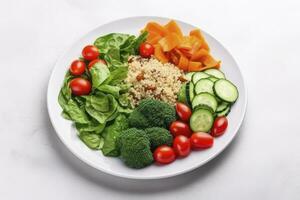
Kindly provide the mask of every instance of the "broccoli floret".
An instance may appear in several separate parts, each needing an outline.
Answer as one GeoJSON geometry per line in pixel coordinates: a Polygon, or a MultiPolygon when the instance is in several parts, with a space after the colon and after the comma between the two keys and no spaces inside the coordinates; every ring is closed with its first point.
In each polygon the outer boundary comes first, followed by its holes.
{"type": "Polygon", "coordinates": [[[139,130],[135,128],[131,128],[121,132],[120,136],[117,139],[117,147],[119,148],[120,152],[120,156],[124,163],[128,166],[134,168],[141,168],[145,167],[149,165],[153,162],[153,158],[152,153],[150,147],[150,143],[149,139],[147,135],[143,130],[139,130]]]}
{"type": "Polygon", "coordinates": [[[142,129],[146,127],[149,127],[150,125],[146,117],[138,111],[136,110],[134,110],[130,115],[128,119],[129,123],[130,128],[131,127],[140,128],[142,129]]]}
{"type": "Polygon", "coordinates": [[[169,128],[172,122],[176,120],[176,112],[174,107],[169,105],[170,104],[164,103],[165,104],[166,104],[163,109],[165,118],[164,119],[167,130],[169,128]]]}
{"type": "Polygon", "coordinates": [[[166,129],[158,127],[154,127],[145,129],[145,130],[150,140],[151,145],[151,149],[152,151],[156,149],[158,146],[165,145],[171,146],[172,144],[173,138],[169,131],[166,129]]]}
{"type": "Polygon", "coordinates": [[[129,118],[129,123],[131,127],[143,128],[158,127],[169,128],[171,122],[176,120],[176,115],[175,108],[172,106],[164,102],[158,100],[150,99],[144,99],[146,100],[142,100],[133,112],[129,118]]]}

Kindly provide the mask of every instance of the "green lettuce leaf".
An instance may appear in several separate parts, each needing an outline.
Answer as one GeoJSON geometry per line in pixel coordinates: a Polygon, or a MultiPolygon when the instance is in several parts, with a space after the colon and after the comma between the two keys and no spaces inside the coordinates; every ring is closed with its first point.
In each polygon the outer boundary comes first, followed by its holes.
{"type": "Polygon", "coordinates": [[[127,62],[129,56],[138,54],[138,50],[141,43],[145,41],[147,36],[147,32],[142,32],[144,33],[140,34],[137,38],[133,35],[124,34],[120,33],[112,33],[98,38],[94,43],[94,44],[104,56],[104,58],[108,64],[109,68],[114,68],[119,67],[123,65],[127,62]]]}
{"type": "Polygon", "coordinates": [[[120,106],[118,108],[118,112],[122,114],[128,115],[133,112],[133,109],[129,108],[125,108],[120,106]]]}
{"type": "Polygon", "coordinates": [[[81,133],[79,136],[80,138],[89,148],[97,150],[102,148],[103,142],[103,138],[100,136],[96,134],[85,133],[81,133]]]}
{"type": "Polygon", "coordinates": [[[88,104],[92,106],[96,111],[103,112],[108,112],[109,110],[109,100],[108,96],[101,92],[96,93],[98,94],[87,96],[85,96],[86,101],[86,105],[88,104]]]}
{"type": "Polygon", "coordinates": [[[130,36],[131,35],[119,33],[112,33],[98,38],[97,38],[95,42],[94,43],[95,46],[99,49],[100,53],[105,54],[112,48],[114,47],[118,49],[125,43],[130,36]]]}
{"type": "Polygon", "coordinates": [[[121,83],[127,76],[128,71],[128,67],[125,67],[124,66],[116,68],[110,72],[110,76],[105,80],[103,84],[112,85],[116,85],[121,83]]]}
{"type": "Polygon", "coordinates": [[[71,98],[71,90],[69,86],[69,82],[71,81],[73,77],[69,72],[70,71],[68,71],[65,76],[62,88],[61,89],[58,97],[58,101],[61,107],[64,108],[65,106],[71,98]]]}
{"type": "Polygon", "coordinates": [[[83,124],[77,123],[75,124],[76,128],[77,129],[79,133],[90,133],[99,134],[104,130],[105,126],[105,124],[101,124],[97,122],[93,121],[91,121],[91,122],[87,124],[83,124]]]}
{"type": "Polygon", "coordinates": [[[99,63],[94,64],[90,71],[90,72],[92,79],[92,86],[93,88],[97,88],[100,85],[109,77],[110,73],[110,72],[106,65],[102,63],[98,62],[99,63]]]}
{"type": "Polygon", "coordinates": [[[89,123],[89,119],[87,115],[84,110],[85,109],[80,108],[78,104],[72,99],[70,99],[67,104],[64,105],[64,110],[63,108],[64,113],[68,115],[69,118],[73,121],[78,123],[85,124],[89,123]]]}
{"type": "Polygon", "coordinates": [[[101,85],[96,89],[107,94],[110,94],[116,98],[119,98],[120,87],[116,86],[108,85],[101,85]]]}
{"type": "Polygon", "coordinates": [[[94,108],[98,106],[99,105],[94,105],[94,103],[90,100],[93,98],[89,98],[87,99],[85,108],[87,113],[96,120],[100,123],[102,124],[106,123],[106,122],[114,119],[115,118],[114,114],[117,114],[114,112],[117,112],[118,103],[117,102],[113,96],[108,94],[107,96],[109,101],[109,108],[107,112],[100,112],[94,108]]]}
{"type": "Polygon", "coordinates": [[[119,156],[119,152],[117,148],[116,147],[116,140],[122,130],[124,130],[128,129],[128,121],[126,116],[121,114],[115,119],[114,123],[104,129],[103,134],[104,140],[104,144],[102,150],[103,154],[106,156],[110,156],[115,157],[119,156]]]}
{"type": "Polygon", "coordinates": [[[118,99],[119,104],[123,107],[127,107],[130,106],[130,102],[128,96],[128,94],[127,93],[120,95],[120,97],[118,99]]]}

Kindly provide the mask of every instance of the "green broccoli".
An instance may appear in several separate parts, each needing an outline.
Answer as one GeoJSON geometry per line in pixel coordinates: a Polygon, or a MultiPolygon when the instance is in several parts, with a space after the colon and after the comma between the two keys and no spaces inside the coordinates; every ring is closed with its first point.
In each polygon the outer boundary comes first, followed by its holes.
{"type": "Polygon", "coordinates": [[[150,99],[143,99],[139,104],[134,110],[131,114],[129,118],[129,123],[130,127],[144,128],[157,127],[169,128],[171,122],[176,120],[176,115],[175,108],[172,106],[164,102],[158,100],[150,99]]]}
{"type": "Polygon", "coordinates": [[[169,131],[166,129],[158,127],[154,127],[145,129],[145,130],[150,140],[151,146],[152,151],[156,149],[158,146],[165,145],[171,146],[172,144],[173,138],[169,131]]]}
{"type": "Polygon", "coordinates": [[[118,138],[117,139],[117,147],[119,148],[120,152],[120,156],[121,158],[127,166],[134,168],[141,168],[145,167],[149,165],[153,162],[153,158],[152,153],[150,147],[150,143],[149,139],[147,135],[143,130],[139,130],[135,128],[131,128],[121,132],[118,138]]]}
{"type": "Polygon", "coordinates": [[[150,124],[145,116],[138,111],[136,110],[134,110],[130,115],[128,119],[130,126],[131,127],[140,128],[142,129],[146,127],[150,127],[150,124]]]}

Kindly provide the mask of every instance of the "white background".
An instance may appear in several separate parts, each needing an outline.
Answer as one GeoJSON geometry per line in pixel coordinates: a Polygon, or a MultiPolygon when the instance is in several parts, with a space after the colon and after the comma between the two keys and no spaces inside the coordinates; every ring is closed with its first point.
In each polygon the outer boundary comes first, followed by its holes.
{"type": "Polygon", "coordinates": [[[247,0],[232,1],[160,0],[136,1],[122,0],[51,0],[46,1],[32,0],[2,0],[0,4],[0,90],[1,94],[0,115],[0,200],[28,199],[32,200],[81,199],[182,199],[265,199],[300,199],[300,125],[299,121],[300,83],[300,1],[294,0],[277,1],[247,0]],[[248,90],[249,101],[246,117],[237,137],[227,150],[215,159],[204,166],[185,175],[158,181],[135,181],[113,177],[96,171],[74,157],[62,144],[58,139],[49,120],[46,107],[46,90],[49,77],[55,62],[68,46],[90,30],[102,24],[120,18],[139,15],[154,15],[179,19],[200,27],[215,37],[229,49],[239,64],[244,76],[248,90]]]}

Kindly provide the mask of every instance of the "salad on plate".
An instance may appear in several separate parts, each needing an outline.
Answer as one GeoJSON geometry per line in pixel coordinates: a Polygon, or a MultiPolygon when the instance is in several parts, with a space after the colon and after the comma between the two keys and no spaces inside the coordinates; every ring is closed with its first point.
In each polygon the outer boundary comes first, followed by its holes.
{"type": "Polygon", "coordinates": [[[231,82],[221,70],[221,62],[212,56],[207,42],[199,29],[191,30],[188,35],[185,35],[175,21],[173,19],[164,25],[154,22],[148,22],[138,36],[122,33],[112,33],[101,36],[95,40],[93,44],[89,44],[82,49],[81,56],[71,61],[58,97],[58,101],[62,109],[62,117],[73,122],[77,130],[78,136],[85,145],[92,150],[100,150],[104,156],[120,158],[126,166],[137,169],[146,167],[154,163],[165,165],[173,162],[178,158],[183,158],[187,156],[194,150],[203,150],[213,147],[215,138],[223,135],[226,131],[228,124],[227,116],[239,95],[237,87],[231,82]]]}

